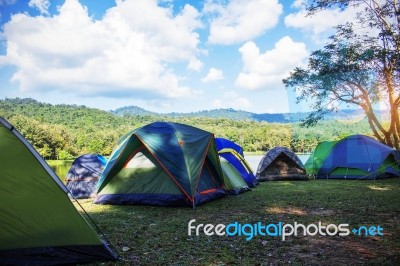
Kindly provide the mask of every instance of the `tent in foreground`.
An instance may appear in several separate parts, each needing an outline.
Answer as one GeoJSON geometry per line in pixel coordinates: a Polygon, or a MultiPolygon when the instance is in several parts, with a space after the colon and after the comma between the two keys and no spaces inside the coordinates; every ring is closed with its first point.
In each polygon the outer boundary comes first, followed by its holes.
{"type": "Polygon", "coordinates": [[[373,179],[400,176],[400,152],[393,149],[381,143],[370,137],[362,135],[354,135],[332,142],[323,142],[318,145],[315,150],[306,163],[307,172],[314,175],[320,179],[373,179]]]}
{"type": "Polygon", "coordinates": [[[73,198],[79,199],[82,198],[90,198],[95,196],[96,190],[96,186],[99,178],[106,164],[107,160],[106,158],[100,155],[96,154],[85,154],[75,159],[70,168],[67,174],[66,181],[66,186],[71,194],[73,198]]]}
{"type": "Polygon", "coordinates": [[[226,195],[223,185],[223,176],[217,152],[215,146],[213,134],[191,126],[176,123],[162,122],[155,122],[132,131],[119,139],[97,185],[97,196],[94,203],[101,204],[139,204],[165,206],[195,206],[226,195]]]}
{"type": "Polygon", "coordinates": [[[265,154],[261,160],[258,167],[256,175],[259,181],[266,181],[289,180],[308,180],[305,168],[303,164],[297,155],[292,151],[285,147],[278,146],[272,149],[265,154]]]}
{"type": "Polygon", "coordinates": [[[247,183],[248,187],[253,188],[259,183],[253,173],[252,169],[248,162],[245,160],[242,147],[234,142],[224,138],[216,138],[215,141],[219,156],[225,159],[228,163],[232,165],[244,180],[247,183]]]}
{"type": "Polygon", "coordinates": [[[22,135],[0,116],[0,178],[1,182],[0,191],[1,198],[0,205],[0,264],[5,265],[13,264],[20,265],[30,264],[39,265],[66,264],[84,263],[98,261],[116,260],[116,256],[88,223],[75,208],[67,195],[67,189],[43,159],[22,135]]]}

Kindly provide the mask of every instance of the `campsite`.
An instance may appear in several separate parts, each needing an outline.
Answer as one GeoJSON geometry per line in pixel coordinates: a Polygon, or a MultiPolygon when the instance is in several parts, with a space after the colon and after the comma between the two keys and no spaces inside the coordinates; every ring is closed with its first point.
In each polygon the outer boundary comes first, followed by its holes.
{"type": "Polygon", "coordinates": [[[114,0],[101,1],[83,0],[0,0],[0,265],[145,265],[175,265],[217,266],[240,265],[400,265],[400,2],[393,0],[114,0]]]}
{"type": "MultiPolygon", "coordinates": [[[[180,197],[168,203],[169,198],[161,195],[147,199],[135,196],[131,202],[122,201],[117,191],[117,200],[98,205],[93,198],[71,199],[72,204],[94,229],[101,239],[105,240],[113,255],[103,256],[120,260],[106,263],[112,265],[159,265],[163,264],[196,265],[227,265],[236,264],[247,265],[294,264],[319,264],[323,262],[329,264],[395,264],[400,260],[399,233],[400,174],[398,161],[391,165],[384,164],[385,169],[396,169],[394,178],[372,179],[327,180],[308,177],[308,181],[294,180],[265,181],[258,184],[242,182],[238,189],[251,186],[250,190],[221,197],[207,196],[207,201],[192,200],[194,206],[187,208],[186,204],[192,202],[180,197]],[[189,222],[194,220],[198,224],[273,224],[338,225],[345,224],[350,231],[359,228],[383,228],[383,235],[371,234],[367,229],[344,236],[336,235],[290,235],[283,239],[278,235],[252,235],[251,239],[247,238],[249,231],[244,231],[243,235],[225,236],[198,234],[188,234],[189,222]],[[202,203],[196,207],[195,202],[202,203]]],[[[178,193],[176,188],[167,193],[163,186],[170,189],[172,184],[160,186],[154,185],[157,179],[169,179],[167,169],[176,156],[169,157],[158,144],[171,145],[166,151],[173,149],[180,155],[179,149],[186,148],[186,156],[208,156],[206,183],[210,185],[210,179],[216,180],[216,169],[212,170],[215,163],[217,147],[222,157],[227,150],[232,150],[227,159],[240,155],[243,151],[239,145],[222,139],[230,149],[215,141],[215,148],[209,141],[213,137],[202,130],[176,123],[157,122],[146,125],[122,136],[116,145],[99,180],[113,172],[114,178],[132,176],[131,182],[139,177],[145,177],[151,186],[171,195],[178,193]],[[164,165],[164,170],[157,168],[148,168],[150,162],[154,165],[164,165]],[[196,137],[197,145],[191,145],[191,133],[196,137]],[[190,152],[190,147],[195,147],[197,153],[190,152]],[[201,152],[200,146],[209,147],[201,152]],[[165,140],[159,143],[159,136],[165,140]]],[[[75,181],[84,180],[88,170],[97,173],[104,163],[95,166],[93,155],[88,155],[69,162],[70,170],[63,179],[46,169],[52,179],[67,183],[73,179],[71,172],[82,174],[75,181]]],[[[122,189],[137,193],[141,187],[146,189],[146,185],[127,184],[124,180],[122,189]]],[[[7,134],[7,127],[24,143],[30,147],[11,125],[3,119],[3,134],[7,134]]],[[[71,254],[72,258],[83,261],[102,258],[95,256],[90,259],[71,254]]],[[[29,190],[30,195],[48,193],[36,186],[39,191],[29,190]]],[[[219,184],[228,184],[222,177],[230,172],[221,171],[219,184]]],[[[283,164],[283,172],[298,159],[293,159],[293,163],[283,164]]],[[[70,187],[71,191],[76,187],[80,189],[93,188],[79,185],[70,187]]],[[[369,154],[380,150],[372,148],[366,145],[369,154]]],[[[386,158],[399,158],[391,153],[385,153],[386,158]]],[[[205,191],[214,193],[219,190],[203,187],[205,191]]],[[[115,191],[119,187],[114,185],[108,191],[115,191]]],[[[279,156],[274,153],[275,161],[280,162],[279,156]]],[[[244,163],[243,168],[255,168],[244,163]]],[[[71,238],[71,243],[83,241],[71,238]]],[[[13,245],[18,246],[20,235],[13,245]]],[[[259,163],[263,166],[264,161],[262,156],[259,163]]],[[[195,159],[192,163],[198,164],[200,159],[195,159]]],[[[304,165],[300,161],[295,165],[304,165]]],[[[19,176],[15,167],[14,173],[19,176]]],[[[280,169],[279,163],[275,171],[280,169]]]]}

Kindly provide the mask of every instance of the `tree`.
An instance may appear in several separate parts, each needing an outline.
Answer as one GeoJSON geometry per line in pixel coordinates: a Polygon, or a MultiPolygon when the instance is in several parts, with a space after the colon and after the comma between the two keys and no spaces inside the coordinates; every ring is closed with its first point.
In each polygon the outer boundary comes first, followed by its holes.
{"type": "Polygon", "coordinates": [[[322,49],[312,52],[308,60],[308,64],[306,68],[296,67],[283,82],[287,88],[293,88],[298,94],[297,101],[307,101],[311,103],[312,112],[302,123],[307,126],[312,126],[316,124],[329,112],[337,110],[342,103],[360,107],[364,111],[373,134],[379,141],[400,150],[400,124],[399,117],[400,95],[400,16],[399,3],[395,0],[380,1],[376,0],[314,0],[306,7],[310,16],[322,10],[334,7],[346,8],[350,6],[357,7],[359,11],[354,21],[338,26],[334,35],[330,37],[328,42],[322,49]],[[374,106],[380,102],[385,103],[388,108],[389,124],[384,125],[378,115],[374,106]]]}

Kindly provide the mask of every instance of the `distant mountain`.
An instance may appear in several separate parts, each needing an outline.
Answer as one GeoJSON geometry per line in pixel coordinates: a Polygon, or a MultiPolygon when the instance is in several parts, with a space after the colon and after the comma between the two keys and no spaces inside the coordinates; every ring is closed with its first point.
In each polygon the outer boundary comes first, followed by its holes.
{"type": "MultiPolygon", "coordinates": [[[[113,120],[127,115],[138,116],[153,116],[157,121],[157,117],[168,118],[189,118],[194,117],[217,118],[222,118],[236,120],[248,120],[261,122],[278,123],[290,123],[302,121],[309,113],[265,113],[259,114],[241,110],[236,110],[231,108],[225,109],[217,109],[186,113],[175,112],[169,113],[159,113],[146,110],[136,106],[125,106],[109,112],[93,108],[83,106],[60,104],[62,105],[54,105],[39,102],[33,99],[24,99],[16,98],[14,99],[8,99],[0,100],[0,115],[7,116],[12,116],[16,114],[22,114],[35,117],[38,121],[46,117],[47,122],[56,122],[61,119],[66,122],[64,118],[69,116],[77,116],[86,122],[89,118],[100,117],[109,120],[113,120]],[[53,115],[48,116],[49,112],[53,115]]],[[[364,112],[359,109],[355,110],[347,109],[325,115],[325,120],[348,120],[361,119],[365,117],[364,112]]],[[[376,113],[378,117],[384,120],[388,120],[388,114],[382,111],[376,113]]]]}
{"type": "MultiPolygon", "coordinates": [[[[120,116],[125,115],[146,115],[170,117],[176,118],[183,117],[197,117],[218,118],[222,118],[238,120],[252,120],[260,122],[263,121],[273,123],[286,123],[299,122],[303,119],[306,118],[309,113],[304,112],[294,113],[265,113],[259,114],[230,108],[226,109],[221,109],[205,110],[196,112],[184,113],[175,112],[169,113],[160,113],[152,112],[136,106],[125,106],[110,112],[120,116]]],[[[325,120],[342,120],[359,119],[365,117],[365,115],[361,109],[347,109],[346,110],[342,110],[332,113],[330,113],[325,116],[325,120]]],[[[383,112],[376,112],[379,113],[383,114],[383,112]]]]}
{"type": "Polygon", "coordinates": [[[296,123],[288,123],[292,121],[298,121],[307,115],[306,113],[260,114],[231,109],[220,109],[188,113],[174,113],[162,114],[148,111],[135,106],[120,108],[114,111],[108,111],[76,105],[43,103],[31,98],[19,98],[9,99],[0,99],[0,116],[9,121],[30,141],[43,157],[50,159],[70,159],[89,152],[110,155],[117,140],[124,134],[147,124],[158,121],[178,122],[193,126],[214,133],[215,136],[229,138],[241,145],[245,151],[264,151],[272,147],[284,145],[292,147],[295,152],[309,152],[315,148],[315,144],[322,140],[336,140],[344,136],[355,134],[371,135],[369,124],[363,119],[354,120],[349,123],[342,123],[331,119],[336,118],[346,121],[356,117],[364,117],[363,112],[352,110],[345,110],[328,116],[329,121],[321,122],[318,127],[305,128],[296,123]],[[273,127],[254,121],[265,121],[274,122],[273,127]]]}
{"type": "Polygon", "coordinates": [[[184,113],[180,113],[176,112],[164,114],[167,116],[174,117],[199,117],[218,118],[223,118],[239,120],[247,120],[245,119],[254,120],[254,113],[249,112],[240,110],[235,110],[231,108],[227,108],[229,109],[223,109],[205,110],[196,112],[184,113]]]}
{"type": "Polygon", "coordinates": [[[120,116],[127,115],[142,115],[140,116],[149,115],[159,115],[159,114],[152,112],[136,106],[124,106],[126,107],[121,107],[113,111],[110,111],[113,113],[120,116]]]}
{"type": "Polygon", "coordinates": [[[226,109],[222,109],[206,110],[197,112],[185,113],[170,113],[165,115],[173,117],[197,117],[220,118],[224,118],[238,120],[252,120],[260,122],[262,121],[279,123],[283,123],[298,122],[307,115],[304,113],[268,113],[260,114],[239,110],[237,110],[230,108],[226,109]]]}

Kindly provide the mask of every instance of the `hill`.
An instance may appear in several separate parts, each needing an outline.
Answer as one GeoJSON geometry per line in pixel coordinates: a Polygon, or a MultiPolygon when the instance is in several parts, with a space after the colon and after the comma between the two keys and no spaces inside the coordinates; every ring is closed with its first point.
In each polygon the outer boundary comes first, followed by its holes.
{"type": "Polygon", "coordinates": [[[128,115],[160,115],[154,112],[148,111],[142,108],[135,106],[124,106],[126,107],[122,107],[110,112],[112,113],[119,116],[128,115]]]}
{"type": "MultiPolygon", "coordinates": [[[[352,134],[371,134],[368,124],[364,119],[350,120],[352,119],[333,120],[334,114],[330,120],[319,123],[317,127],[309,128],[301,127],[299,123],[291,121],[299,121],[304,114],[259,114],[231,109],[221,109],[191,113],[177,113],[161,114],[150,112],[138,107],[126,107],[113,112],[101,110],[84,106],[60,104],[56,105],[39,102],[33,99],[24,99],[17,98],[0,100],[0,115],[6,119],[20,131],[46,159],[67,159],[88,153],[110,154],[118,138],[132,130],[156,121],[163,121],[176,122],[194,126],[213,133],[217,137],[225,137],[241,145],[245,150],[250,152],[265,151],[277,146],[284,146],[289,147],[296,152],[310,152],[322,140],[336,140],[352,134]]],[[[340,117],[354,117],[359,114],[351,111],[347,112],[342,111],[340,117]]]]}
{"type": "MultiPolygon", "coordinates": [[[[128,115],[148,115],[168,117],[174,118],[191,117],[219,118],[223,118],[235,120],[250,120],[259,122],[280,123],[293,123],[302,121],[309,113],[304,112],[294,113],[263,113],[259,114],[241,110],[236,110],[231,108],[223,109],[204,110],[196,112],[184,113],[179,112],[165,113],[160,113],[152,112],[136,106],[125,106],[112,111],[112,113],[119,116],[128,115]]],[[[326,115],[325,120],[346,120],[359,119],[365,117],[362,110],[345,109],[347,110],[341,110],[337,112],[326,115]]]]}

